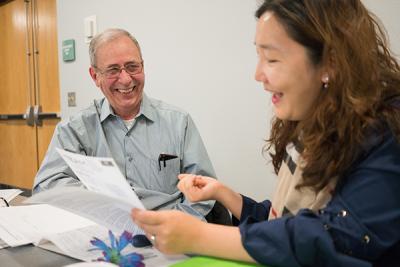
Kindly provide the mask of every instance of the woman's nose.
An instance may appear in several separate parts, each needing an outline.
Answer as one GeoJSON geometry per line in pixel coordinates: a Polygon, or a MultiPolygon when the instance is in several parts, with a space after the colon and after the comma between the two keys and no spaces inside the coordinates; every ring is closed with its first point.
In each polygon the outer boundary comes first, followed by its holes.
{"type": "Polygon", "coordinates": [[[255,72],[255,77],[254,75],[255,80],[259,82],[263,82],[264,81],[266,77],[265,74],[262,69],[260,61],[259,63],[258,61],[255,72]]]}

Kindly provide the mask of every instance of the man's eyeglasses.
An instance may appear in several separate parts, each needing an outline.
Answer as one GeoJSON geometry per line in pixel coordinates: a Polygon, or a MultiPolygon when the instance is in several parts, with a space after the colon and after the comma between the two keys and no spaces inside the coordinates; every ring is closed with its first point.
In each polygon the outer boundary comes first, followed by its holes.
{"type": "Polygon", "coordinates": [[[143,69],[143,60],[142,62],[136,63],[133,62],[127,63],[122,67],[119,66],[115,66],[102,70],[96,67],[95,68],[103,75],[107,78],[109,79],[113,79],[118,78],[123,69],[124,70],[125,70],[127,74],[131,75],[135,75],[141,73],[142,73],[143,69]]]}

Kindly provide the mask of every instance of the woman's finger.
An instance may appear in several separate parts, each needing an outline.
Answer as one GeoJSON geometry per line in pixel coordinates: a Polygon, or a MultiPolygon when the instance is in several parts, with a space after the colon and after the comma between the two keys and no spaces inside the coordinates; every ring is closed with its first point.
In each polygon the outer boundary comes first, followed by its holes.
{"type": "Polygon", "coordinates": [[[192,174],[189,174],[183,173],[184,174],[179,174],[178,177],[179,180],[185,179],[196,175],[192,174]]]}
{"type": "Polygon", "coordinates": [[[206,186],[207,182],[202,176],[196,176],[193,181],[193,185],[197,187],[201,188],[205,186],[206,186]]]}
{"type": "Polygon", "coordinates": [[[162,215],[163,214],[158,213],[155,211],[146,210],[142,210],[135,208],[133,210],[132,208],[131,215],[132,217],[135,222],[148,225],[157,225],[163,222],[162,215]]]}
{"type": "Polygon", "coordinates": [[[189,187],[192,187],[194,176],[188,177],[190,176],[186,176],[186,178],[183,178],[179,181],[177,186],[179,190],[183,192],[189,189],[191,188],[189,187]]]}

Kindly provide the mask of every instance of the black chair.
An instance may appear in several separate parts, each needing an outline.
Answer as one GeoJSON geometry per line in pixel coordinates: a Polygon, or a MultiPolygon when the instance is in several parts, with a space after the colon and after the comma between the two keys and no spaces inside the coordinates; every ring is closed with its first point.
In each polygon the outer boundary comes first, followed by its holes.
{"type": "Polygon", "coordinates": [[[212,223],[224,225],[232,225],[232,221],[230,213],[228,211],[220,202],[216,201],[212,209],[205,217],[205,220],[206,218],[207,222],[212,223]]]}

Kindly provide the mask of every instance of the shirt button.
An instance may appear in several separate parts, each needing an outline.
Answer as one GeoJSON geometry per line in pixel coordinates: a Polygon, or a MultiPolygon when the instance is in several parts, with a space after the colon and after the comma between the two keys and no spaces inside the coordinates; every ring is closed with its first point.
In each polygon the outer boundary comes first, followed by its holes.
{"type": "Polygon", "coordinates": [[[366,234],[363,238],[364,243],[368,244],[370,241],[370,237],[367,235],[366,234]]]}
{"type": "Polygon", "coordinates": [[[129,157],[128,160],[130,162],[132,162],[133,158],[131,157],[129,157]]]}
{"type": "Polygon", "coordinates": [[[343,210],[339,212],[338,216],[344,217],[347,216],[347,211],[345,210],[343,210]]]}

